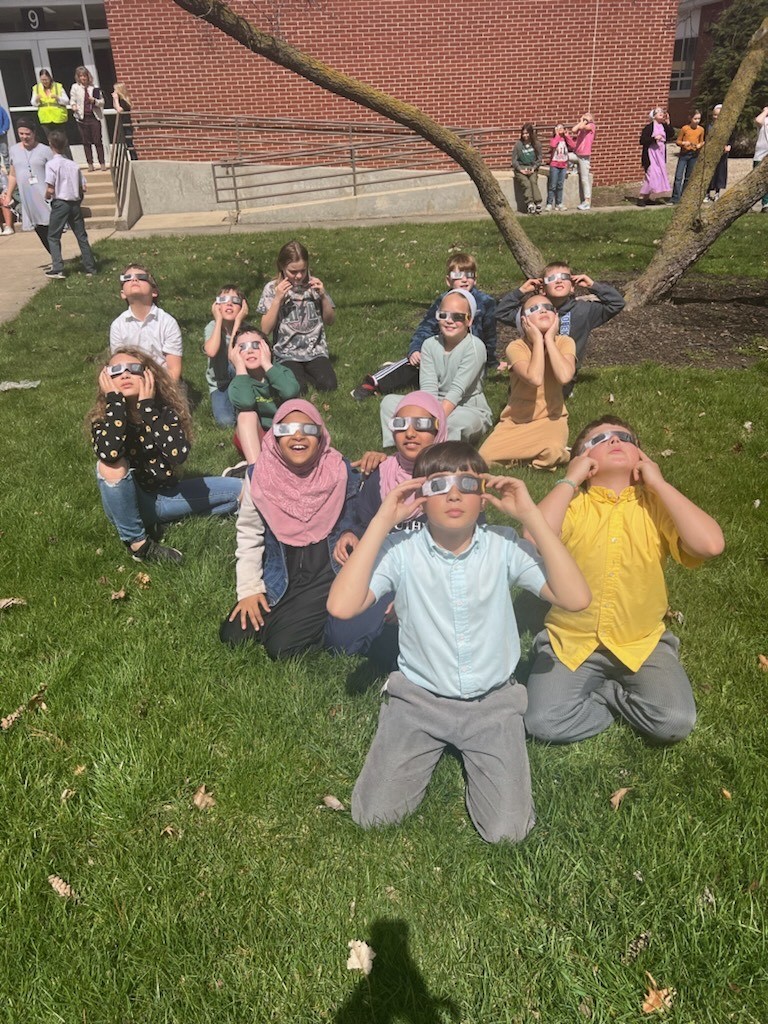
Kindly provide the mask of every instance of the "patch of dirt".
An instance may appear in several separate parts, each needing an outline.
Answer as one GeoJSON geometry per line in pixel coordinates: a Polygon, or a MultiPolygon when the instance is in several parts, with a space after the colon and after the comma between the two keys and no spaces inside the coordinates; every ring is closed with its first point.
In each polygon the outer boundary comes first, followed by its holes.
{"type": "MultiPolygon", "coordinates": [[[[663,365],[708,368],[745,368],[768,356],[768,282],[751,279],[692,275],[680,282],[665,301],[633,312],[623,311],[611,321],[591,333],[584,362],[584,367],[633,364],[650,361],[663,365]]],[[[517,335],[516,328],[500,325],[499,338],[501,352],[517,335]]],[[[613,277],[610,282],[623,292],[630,278],[613,277]]]]}

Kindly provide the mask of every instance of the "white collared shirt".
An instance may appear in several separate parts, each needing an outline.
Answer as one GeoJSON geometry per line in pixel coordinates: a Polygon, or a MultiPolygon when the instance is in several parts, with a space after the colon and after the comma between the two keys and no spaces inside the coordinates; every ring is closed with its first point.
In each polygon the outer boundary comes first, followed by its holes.
{"type": "Polygon", "coordinates": [[[182,356],[182,338],[179,326],[175,318],[153,303],[145,319],[140,321],[132,314],[129,308],[112,322],[110,329],[110,352],[115,353],[125,346],[137,348],[146,353],[162,366],[166,365],[166,355],[182,356]]]}

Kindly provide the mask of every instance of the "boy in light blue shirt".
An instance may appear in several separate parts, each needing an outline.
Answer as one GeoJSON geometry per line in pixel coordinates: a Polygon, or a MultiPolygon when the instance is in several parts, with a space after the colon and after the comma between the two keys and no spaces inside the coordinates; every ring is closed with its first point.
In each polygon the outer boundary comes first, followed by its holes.
{"type": "Polygon", "coordinates": [[[589,605],[590,592],[577,566],[536,507],[521,479],[489,475],[484,460],[465,442],[446,442],[426,449],[415,462],[414,478],[391,491],[331,587],[328,612],[342,619],[358,615],[385,594],[395,592],[394,608],[401,628],[398,670],[390,675],[376,735],[352,796],[352,818],[364,827],[398,822],[419,805],[440,755],[449,743],[462,753],[467,780],[466,799],[469,813],[481,837],[489,842],[522,840],[535,823],[523,720],[527,692],[512,676],[521,652],[509,587],[518,585],[563,608],[579,611],[589,605]],[[476,524],[485,502],[518,519],[534,541],[539,554],[511,528],[476,524]],[[389,537],[390,530],[413,512],[414,501],[426,513],[428,529],[389,537]]]}

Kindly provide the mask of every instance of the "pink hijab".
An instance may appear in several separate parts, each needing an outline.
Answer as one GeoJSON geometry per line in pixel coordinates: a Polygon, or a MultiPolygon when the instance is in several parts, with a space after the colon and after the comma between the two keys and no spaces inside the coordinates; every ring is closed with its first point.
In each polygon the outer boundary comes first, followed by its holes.
{"type": "Polygon", "coordinates": [[[281,404],[273,420],[278,423],[289,420],[291,413],[302,412],[322,429],[317,452],[312,462],[299,469],[292,467],[285,459],[272,430],[267,431],[263,437],[261,451],[252,472],[251,491],[255,505],[278,540],[291,546],[301,547],[326,538],[338,520],[345,501],[347,481],[347,471],[341,454],[331,446],[330,435],[318,410],[310,403],[299,398],[281,404]]]}
{"type": "MultiPolygon", "coordinates": [[[[380,494],[382,501],[392,489],[412,478],[414,462],[404,457],[399,451],[394,455],[389,457],[379,465],[380,483],[380,494]]],[[[393,415],[397,416],[401,408],[412,405],[422,408],[438,422],[438,429],[434,443],[441,443],[447,439],[447,418],[444,413],[441,402],[433,395],[423,391],[415,391],[403,397],[396,407],[393,415]]]]}

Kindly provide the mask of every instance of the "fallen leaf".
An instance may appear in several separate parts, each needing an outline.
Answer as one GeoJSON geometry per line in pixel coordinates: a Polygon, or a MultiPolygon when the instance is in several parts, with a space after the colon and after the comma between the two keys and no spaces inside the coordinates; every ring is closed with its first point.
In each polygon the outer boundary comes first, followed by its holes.
{"type": "Polygon", "coordinates": [[[82,764],[76,766],[74,770],[74,776],[80,776],[86,772],[86,765],[82,764]]]}
{"type": "Polygon", "coordinates": [[[96,550],[95,548],[95,553],[97,556],[101,556],[103,553],[103,549],[101,548],[97,548],[96,550]]]}
{"type": "Polygon", "coordinates": [[[356,900],[353,899],[350,903],[350,920],[354,918],[356,910],[356,900]]]}
{"type": "Polygon", "coordinates": [[[729,790],[725,788],[721,788],[720,792],[723,798],[728,801],[732,800],[732,795],[729,790]]]}
{"type": "Polygon", "coordinates": [[[163,837],[169,838],[177,840],[181,838],[183,834],[183,831],[171,825],[166,825],[161,831],[160,835],[163,837]]]}
{"type": "Polygon", "coordinates": [[[7,716],[0,720],[0,728],[4,731],[10,730],[20,718],[26,709],[26,705],[21,705],[7,716]]]}
{"type": "Polygon", "coordinates": [[[151,581],[150,575],[145,572],[138,572],[135,576],[135,580],[139,587],[143,589],[147,589],[150,585],[151,581]]]}
{"type": "Polygon", "coordinates": [[[674,451],[671,449],[666,449],[662,451],[661,450],[660,454],[662,457],[667,458],[674,454],[674,451]]]}
{"type": "Polygon", "coordinates": [[[636,870],[633,874],[634,879],[639,883],[644,883],[644,875],[640,870],[636,870]]]}
{"type": "Polygon", "coordinates": [[[593,1015],[592,1002],[590,997],[585,997],[580,1003],[578,1008],[581,1015],[590,1020],[593,1015]]]}
{"type": "Polygon", "coordinates": [[[613,393],[609,393],[608,400],[608,404],[613,404],[615,400],[614,397],[613,393]]]}
{"type": "Polygon", "coordinates": [[[207,810],[212,808],[216,804],[216,800],[207,788],[205,783],[198,788],[193,797],[193,802],[196,807],[201,810],[207,810]]]}
{"type": "Polygon", "coordinates": [[[397,904],[400,900],[400,896],[398,890],[394,887],[390,885],[385,887],[385,894],[389,900],[397,904]]]}
{"type": "Polygon", "coordinates": [[[655,980],[650,973],[646,971],[646,976],[649,981],[649,987],[642,1005],[642,1009],[644,1013],[649,1014],[656,1012],[664,1012],[671,1008],[675,994],[675,990],[666,988],[659,989],[655,980]]]}
{"type": "Polygon", "coordinates": [[[62,792],[60,797],[60,801],[62,804],[67,802],[71,797],[75,795],[76,791],[70,788],[65,788],[62,792]]]}
{"type": "Polygon", "coordinates": [[[703,909],[714,909],[716,906],[716,901],[714,895],[708,887],[705,888],[698,898],[699,906],[703,909]]]}
{"type": "Polygon", "coordinates": [[[759,654],[758,657],[759,666],[762,671],[768,672],[768,659],[764,654],[759,654]]]}
{"type": "Polygon", "coordinates": [[[761,504],[761,500],[756,498],[753,502],[753,506],[756,510],[757,509],[759,508],[761,504]]]}
{"type": "Polygon", "coordinates": [[[107,576],[103,575],[99,577],[97,582],[101,585],[110,585],[110,582],[107,576]]]}
{"type": "Polygon", "coordinates": [[[43,685],[34,695],[8,715],[0,720],[0,730],[7,731],[12,728],[26,711],[39,710],[47,710],[43,697],[46,690],[47,686],[43,685]]]}
{"type": "Polygon", "coordinates": [[[753,425],[752,421],[747,421],[743,423],[743,428],[747,433],[751,433],[753,429],[753,425]]]}
{"type": "Polygon", "coordinates": [[[117,591],[112,591],[110,599],[113,601],[118,601],[126,599],[126,590],[122,588],[117,591]]]}
{"type": "Polygon", "coordinates": [[[631,790],[634,787],[622,787],[613,793],[610,798],[610,805],[614,810],[618,810],[618,809],[625,797],[631,790]]]}
{"type": "Polygon", "coordinates": [[[626,964],[632,963],[643,952],[648,948],[651,940],[651,932],[644,931],[634,938],[629,944],[625,953],[621,958],[622,962],[626,964]]]}
{"type": "Polygon", "coordinates": [[[682,625],[684,621],[684,615],[682,611],[674,610],[670,607],[668,607],[663,618],[667,621],[675,621],[679,624],[682,625]]]}
{"type": "Polygon", "coordinates": [[[60,877],[54,874],[48,875],[48,882],[56,893],[63,898],[77,901],[79,897],[69,884],[60,877]]]}
{"type": "Polygon", "coordinates": [[[0,611],[6,610],[18,606],[26,606],[27,602],[24,598],[13,597],[11,598],[4,598],[0,599],[0,611]]]}
{"type": "Polygon", "coordinates": [[[342,802],[340,802],[334,795],[327,795],[323,797],[322,802],[326,807],[336,811],[343,811],[346,809],[342,802]]]}
{"type": "Polygon", "coordinates": [[[373,965],[373,961],[376,955],[375,951],[366,942],[359,940],[349,940],[348,945],[350,952],[346,965],[348,970],[359,970],[367,976],[371,973],[373,965]]]}

